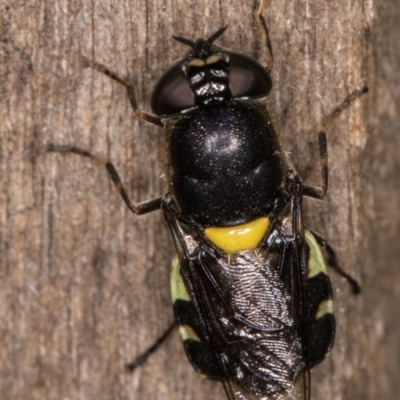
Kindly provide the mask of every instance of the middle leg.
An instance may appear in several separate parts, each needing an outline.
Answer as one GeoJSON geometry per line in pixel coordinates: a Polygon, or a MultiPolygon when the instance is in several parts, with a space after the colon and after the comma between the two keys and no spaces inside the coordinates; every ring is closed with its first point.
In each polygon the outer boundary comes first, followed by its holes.
{"type": "Polygon", "coordinates": [[[320,160],[322,180],[322,185],[319,187],[311,186],[307,185],[303,185],[303,193],[305,196],[319,199],[323,199],[326,194],[328,186],[328,157],[327,146],[326,133],[334,121],[340,114],[347,107],[356,99],[368,91],[368,87],[364,87],[354,91],[338,106],[331,112],[325,120],[323,126],[323,130],[318,134],[319,146],[320,160]]]}

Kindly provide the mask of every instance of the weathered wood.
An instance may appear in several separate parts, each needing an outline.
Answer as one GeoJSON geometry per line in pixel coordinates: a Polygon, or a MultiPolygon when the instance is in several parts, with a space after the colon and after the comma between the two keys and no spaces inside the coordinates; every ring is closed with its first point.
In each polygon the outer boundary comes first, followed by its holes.
{"type": "MultiPolygon", "coordinates": [[[[142,0],[98,1],[48,0],[44,1],[0,0],[1,18],[0,41],[0,254],[0,399],[225,399],[221,385],[197,377],[185,358],[177,332],[145,365],[130,376],[123,366],[148,345],[172,322],[168,283],[170,261],[174,252],[161,213],[137,218],[128,212],[104,170],[89,160],[73,155],[44,154],[44,147],[49,143],[78,145],[114,161],[134,201],[150,199],[162,192],[157,154],[161,130],[138,121],[131,110],[124,89],[98,72],[80,68],[81,55],[107,65],[110,69],[136,83],[139,105],[148,111],[151,89],[159,74],[188,49],[171,39],[172,34],[193,38],[209,35],[227,23],[230,27],[218,43],[264,61],[266,53],[259,40],[253,18],[257,5],[256,1],[226,1],[142,0]]],[[[399,246],[400,102],[400,43],[397,36],[400,0],[388,0],[383,7],[367,1],[271,1],[266,4],[264,13],[270,30],[276,63],[272,75],[275,85],[269,101],[277,124],[305,182],[320,183],[316,134],[323,118],[349,93],[367,82],[371,93],[356,102],[340,116],[328,134],[330,183],[326,202],[307,201],[305,220],[334,246],[344,268],[360,280],[364,290],[359,297],[352,296],[345,282],[333,275],[338,326],[337,341],[331,358],[313,371],[313,399],[390,399],[399,392],[400,346],[399,318],[400,286],[398,275],[399,246]]]]}

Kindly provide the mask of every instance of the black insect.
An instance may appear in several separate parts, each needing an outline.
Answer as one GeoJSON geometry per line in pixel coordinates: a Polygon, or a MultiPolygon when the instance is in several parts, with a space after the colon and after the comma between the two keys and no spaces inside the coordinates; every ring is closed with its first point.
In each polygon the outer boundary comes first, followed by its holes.
{"type": "MultiPolygon", "coordinates": [[[[177,253],[172,266],[171,285],[174,312],[188,358],[196,370],[209,378],[222,381],[228,399],[281,399],[291,392],[301,375],[303,398],[310,399],[310,369],[324,359],[333,346],[335,331],[331,286],[320,247],[325,248],[331,265],[352,284],[355,292],[360,291],[357,283],[337,266],[334,252],[324,239],[302,224],[302,196],[322,199],[326,195],[328,178],[326,134],[322,131],[319,135],[322,187],[314,187],[303,184],[283,149],[263,101],[273,87],[270,75],[273,63],[272,52],[267,29],[259,8],[257,21],[270,55],[267,69],[246,55],[225,50],[213,44],[227,28],[220,29],[207,40],[200,39],[194,42],[178,37],[174,39],[190,47],[189,54],[164,73],[153,90],[151,105],[154,115],[138,110],[133,85],[121,79],[101,65],[86,61],[86,65],[99,70],[126,87],[131,104],[138,117],[165,128],[168,192],[156,199],[136,205],[132,204],[113,165],[109,162],[75,147],[50,145],[49,151],[78,153],[104,164],[130,210],[139,215],[161,209],[172,233],[177,253]]],[[[324,132],[348,104],[368,89],[364,88],[353,93],[328,117],[324,132]]],[[[167,333],[131,365],[132,369],[141,363],[166,337],[167,333]]]]}

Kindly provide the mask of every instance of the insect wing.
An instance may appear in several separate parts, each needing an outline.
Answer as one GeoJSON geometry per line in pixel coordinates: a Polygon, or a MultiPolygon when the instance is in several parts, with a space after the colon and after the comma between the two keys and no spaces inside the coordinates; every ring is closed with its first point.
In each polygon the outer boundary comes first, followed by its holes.
{"type": "Polygon", "coordinates": [[[285,228],[289,223],[284,217],[268,235],[268,239],[256,252],[248,251],[226,256],[202,240],[191,236],[177,220],[168,219],[178,252],[178,259],[175,263],[175,282],[180,281],[181,300],[173,294],[174,309],[188,358],[197,371],[209,377],[223,382],[228,399],[262,399],[307,398],[306,390],[300,389],[307,385],[301,384],[299,389],[294,388],[295,382],[305,367],[301,325],[298,320],[298,293],[299,258],[294,245],[286,236],[285,228]],[[183,285],[187,294],[182,295],[183,285]]]}
{"type": "Polygon", "coordinates": [[[231,385],[235,400],[272,400],[270,399],[277,400],[308,400],[311,398],[304,392],[303,378],[304,372],[301,378],[295,383],[293,388],[289,391],[281,394],[277,394],[272,397],[261,396],[261,397],[247,393],[243,392],[243,390],[235,385],[231,385]]]}

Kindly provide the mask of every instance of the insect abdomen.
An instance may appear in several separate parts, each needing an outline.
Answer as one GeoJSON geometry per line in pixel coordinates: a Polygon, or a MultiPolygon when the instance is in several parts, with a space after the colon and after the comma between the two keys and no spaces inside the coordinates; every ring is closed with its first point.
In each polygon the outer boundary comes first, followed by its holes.
{"type": "MultiPolygon", "coordinates": [[[[235,337],[237,332],[231,331],[233,341],[244,341],[241,345],[246,352],[238,351],[238,359],[233,358],[235,354],[218,347],[221,353],[217,355],[204,338],[204,327],[193,304],[183,279],[179,262],[177,257],[173,259],[171,278],[171,289],[174,313],[184,345],[187,356],[196,371],[211,379],[222,379],[217,364],[218,357],[227,357],[230,361],[232,369],[230,378],[244,389],[254,394],[263,393],[279,393],[279,387],[285,392],[293,384],[301,369],[305,367],[311,367],[322,361],[329,353],[333,345],[335,330],[335,322],[333,313],[331,284],[327,272],[320,248],[311,232],[305,229],[305,237],[308,250],[309,308],[314,320],[309,324],[308,337],[310,350],[307,359],[307,363],[301,360],[301,339],[292,319],[281,308],[282,302],[276,312],[280,311],[284,332],[275,327],[275,334],[272,326],[264,325],[256,335],[249,327],[250,343],[244,338],[235,337]],[[255,368],[258,363],[263,366],[264,373],[259,379],[254,376],[242,379],[240,373],[237,377],[234,371],[240,371],[246,363],[250,363],[250,369],[255,368]],[[279,366],[283,362],[294,363],[278,378],[274,377],[274,365],[279,366]],[[275,348],[277,341],[281,343],[279,349],[275,348]],[[265,351],[265,356],[259,353],[265,351]]],[[[257,308],[256,302],[249,315],[243,315],[244,318],[250,318],[247,324],[261,323],[260,317],[268,310],[269,304],[264,304],[265,308],[257,308]],[[254,321],[250,319],[258,315],[254,321]]],[[[274,261],[273,252],[280,250],[280,245],[275,249],[271,249],[265,253],[270,255],[269,261],[264,261],[262,268],[266,268],[264,274],[268,276],[267,268],[276,268],[274,261]]],[[[207,264],[209,271],[218,283],[217,272],[212,268],[218,268],[218,262],[214,266],[207,264]]],[[[280,287],[279,278],[269,277],[270,285],[277,284],[276,290],[280,287]]],[[[259,257],[263,258],[264,244],[259,249],[259,257]]],[[[229,304],[234,305],[235,300],[226,298],[229,304]]],[[[231,281],[233,285],[232,289],[241,287],[231,281]]],[[[215,299],[211,303],[218,309],[218,302],[214,303],[215,299]]],[[[230,323],[235,324],[240,322],[233,319],[230,323]]],[[[265,287],[266,292],[270,291],[271,287],[265,287]]],[[[271,318],[275,308],[271,308],[271,318]]],[[[236,309],[237,317],[241,312],[236,309]]],[[[255,283],[261,279],[260,274],[255,283]]],[[[235,263],[232,259],[232,269],[235,263]]]]}

